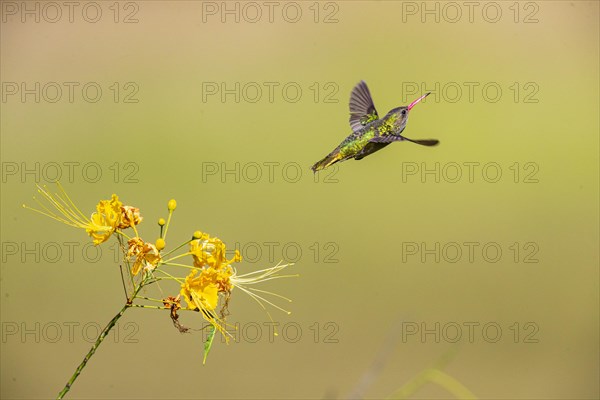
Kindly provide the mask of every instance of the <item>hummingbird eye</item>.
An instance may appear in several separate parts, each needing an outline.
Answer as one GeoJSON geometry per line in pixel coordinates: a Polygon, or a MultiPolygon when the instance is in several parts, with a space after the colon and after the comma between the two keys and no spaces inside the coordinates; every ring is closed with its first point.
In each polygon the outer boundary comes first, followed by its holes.
{"type": "Polygon", "coordinates": [[[403,116],[406,115],[407,112],[406,109],[403,109],[401,113],[402,113],[403,116]]]}

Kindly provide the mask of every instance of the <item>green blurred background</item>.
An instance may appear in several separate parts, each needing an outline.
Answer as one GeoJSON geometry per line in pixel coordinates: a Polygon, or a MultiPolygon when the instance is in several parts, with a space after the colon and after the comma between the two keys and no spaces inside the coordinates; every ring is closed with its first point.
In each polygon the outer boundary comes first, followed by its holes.
{"type": "MultiPolygon", "coordinates": [[[[117,192],[123,201],[142,209],[141,235],[148,240],[158,235],[155,219],[166,216],[166,202],[174,197],[178,202],[167,245],[179,244],[198,228],[241,248],[247,260],[239,272],[269,267],[284,257],[297,263],[289,271],[301,277],[265,283],[264,288],[291,297],[291,316],[271,309],[274,320],[290,329],[270,343],[265,312],[243,293],[233,292],[229,321],[247,329],[240,343],[215,343],[206,366],[202,366],[202,334],[180,335],[162,311],[128,310],[113,337],[105,341],[73,387],[70,398],[318,398],[351,396],[365,373],[373,375],[362,395],[369,398],[386,397],[451,350],[456,352],[444,370],[481,398],[599,398],[598,168],[599,98],[599,6],[597,1],[476,3],[472,11],[462,3],[372,1],[269,3],[137,1],[96,3],[102,14],[95,17],[96,6],[78,2],[69,21],[69,9],[40,2],[3,2],[1,27],[2,137],[1,397],[6,398],[49,398],[59,391],[88,350],[97,324],[104,326],[124,302],[113,240],[102,247],[98,260],[84,233],[22,209],[21,203],[31,204],[36,184],[52,180],[59,164],[62,184],[81,209],[91,214],[97,201],[117,192]],[[408,103],[426,90],[437,90],[413,111],[405,134],[412,138],[439,138],[442,144],[434,149],[399,143],[359,162],[349,161],[313,177],[309,167],[329,152],[349,133],[347,103],[351,88],[361,79],[367,80],[380,115],[408,103]],[[240,90],[221,98],[221,82],[234,91],[238,81],[240,90]],[[466,163],[479,163],[470,182],[466,163]],[[37,93],[21,96],[21,82],[37,93]],[[39,9],[40,22],[22,9],[39,9]],[[90,101],[98,85],[103,91],[97,102],[90,101]],[[497,263],[490,259],[498,247],[503,251],[497,263]],[[466,243],[477,242],[472,260],[466,243]],[[422,174],[437,165],[441,175],[422,174]],[[21,174],[39,164],[39,174],[21,174]],[[463,175],[453,183],[457,164],[463,175]],[[75,87],[71,103],[67,85],[75,87]],[[464,253],[455,257],[456,242],[464,253]],[[454,341],[458,325],[463,336],[454,341]],[[493,182],[496,168],[503,174],[493,182]]],[[[444,398],[452,395],[430,382],[411,397],[444,398]]],[[[197,329],[202,325],[199,315],[185,312],[182,323],[197,329]]],[[[177,291],[175,287],[161,286],[167,295],[177,291]]]]}

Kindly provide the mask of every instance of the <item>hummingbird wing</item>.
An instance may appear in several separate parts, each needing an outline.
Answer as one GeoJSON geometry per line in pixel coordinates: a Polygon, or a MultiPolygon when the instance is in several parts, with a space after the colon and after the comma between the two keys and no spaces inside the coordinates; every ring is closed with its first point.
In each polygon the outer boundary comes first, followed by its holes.
{"type": "Polygon", "coordinates": [[[390,144],[388,143],[378,143],[370,141],[370,142],[366,144],[364,148],[356,155],[354,157],[355,160],[360,160],[369,155],[375,152],[380,150],[386,146],[390,144]]]}
{"type": "Polygon", "coordinates": [[[360,81],[353,89],[351,93],[349,105],[350,113],[350,118],[349,120],[351,128],[355,132],[363,128],[366,124],[379,118],[367,85],[364,81],[360,81]]]}
{"type": "Polygon", "coordinates": [[[383,135],[372,138],[368,143],[391,143],[395,141],[409,141],[418,144],[426,146],[433,146],[438,145],[439,141],[434,139],[416,140],[410,139],[403,136],[397,135],[383,135]]]}

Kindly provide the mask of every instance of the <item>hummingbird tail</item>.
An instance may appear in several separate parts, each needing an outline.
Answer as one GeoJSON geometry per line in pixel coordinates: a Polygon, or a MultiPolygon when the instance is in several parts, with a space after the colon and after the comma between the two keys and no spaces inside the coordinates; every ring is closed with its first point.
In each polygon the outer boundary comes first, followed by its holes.
{"type": "Polygon", "coordinates": [[[439,140],[433,139],[416,140],[410,139],[404,136],[403,137],[404,139],[413,143],[414,143],[425,146],[436,146],[438,143],[439,145],[439,140]]]}
{"type": "Polygon", "coordinates": [[[311,168],[313,171],[315,173],[320,170],[324,169],[341,160],[342,158],[340,154],[338,153],[332,153],[327,156],[313,165],[311,168]]]}

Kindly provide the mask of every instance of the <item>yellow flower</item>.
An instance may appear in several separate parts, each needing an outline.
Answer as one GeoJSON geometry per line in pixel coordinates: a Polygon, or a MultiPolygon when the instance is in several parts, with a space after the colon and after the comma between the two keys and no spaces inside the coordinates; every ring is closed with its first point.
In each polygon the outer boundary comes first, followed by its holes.
{"type": "Polygon", "coordinates": [[[181,286],[180,294],[185,300],[187,304],[187,308],[200,311],[205,319],[228,339],[224,321],[218,318],[215,311],[218,304],[218,296],[220,288],[218,281],[218,273],[212,268],[206,269],[194,269],[185,279],[181,286]],[[198,276],[195,275],[199,272],[198,276]]]}
{"type": "Polygon", "coordinates": [[[212,238],[207,234],[202,234],[201,237],[190,242],[190,253],[192,254],[194,261],[194,266],[197,268],[201,268],[207,266],[216,269],[224,268],[232,263],[241,261],[242,259],[238,250],[235,251],[235,255],[231,260],[227,260],[225,253],[226,253],[226,245],[217,237],[212,238]]]}
{"type": "Polygon", "coordinates": [[[121,229],[125,229],[137,225],[143,221],[143,217],[141,217],[139,208],[134,207],[130,206],[121,206],[121,221],[117,228],[121,229]]]}
{"type": "MultiPolygon", "coordinates": [[[[227,299],[235,286],[249,295],[265,310],[267,304],[289,314],[289,312],[271,301],[267,296],[271,296],[290,301],[291,300],[281,295],[254,287],[256,285],[267,281],[297,275],[279,275],[278,273],[291,264],[279,264],[273,267],[240,275],[239,276],[231,264],[242,261],[240,253],[236,250],[235,255],[229,260],[225,257],[226,245],[217,237],[211,238],[208,234],[197,231],[193,234],[194,239],[190,242],[190,253],[193,257],[195,269],[188,276],[182,286],[180,294],[187,302],[188,308],[197,309],[203,312],[203,316],[219,330],[224,333],[223,322],[217,319],[214,312],[218,304],[218,293],[223,293],[225,297],[224,309],[227,307],[227,299]]],[[[267,310],[268,317],[272,319],[270,314],[267,310]]]]}
{"type": "Polygon", "coordinates": [[[89,236],[91,236],[95,245],[102,243],[108,239],[121,223],[121,210],[122,204],[118,199],[117,195],[113,194],[111,200],[101,200],[96,207],[97,211],[91,215],[91,226],[85,229],[89,236]]]}
{"type": "Polygon", "coordinates": [[[150,271],[156,268],[157,264],[161,259],[159,252],[156,247],[152,244],[144,242],[141,238],[137,237],[128,240],[128,247],[127,256],[129,259],[135,257],[135,260],[131,271],[134,276],[138,274],[143,266],[150,271]]]}
{"type": "Polygon", "coordinates": [[[23,206],[65,224],[75,227],[85,229],[89,236],[91,236],[95,245],[102,243],[108,239],[112,233],[114,233],[120,223],[122,203],[119,201],[117,196],[113,194],[111,200],[104,200],[100,201],[96,208],[97,212],[92,214],[91,218],[86,217],[77,207],[72,201],[58,182],[56,183],[60,193],[50,193],[45,186],[43,188],[38,185],[38,191],[51,207],[48,207],[34,197],[34,199],[41,208],[41,210],[23,206]]]}
{"type": "Polygon", "coordinates": [[[219,288],[216,282],[214,274],[207,273],[207,270],[202,270],[194,269],[185,279],[184,283],[181,286],[181,294],[187,302],[189,309],[195,309],[213,311],[216,309],[218,302],[218,294],[219,288]],[[197,276],[195,275],[199,272],[201,273],[197,276]]]}

